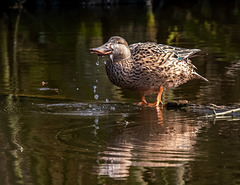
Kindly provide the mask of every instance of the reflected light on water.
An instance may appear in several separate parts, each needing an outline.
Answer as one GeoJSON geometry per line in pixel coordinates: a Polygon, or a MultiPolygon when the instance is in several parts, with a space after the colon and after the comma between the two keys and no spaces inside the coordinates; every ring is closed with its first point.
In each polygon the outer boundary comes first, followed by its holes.
{"type": "Polygon", "coordinates": [[[198,132],[207,123],[197,119],[194,114],[190,115],[183,111],[168,110],[164,108],[135,107],[135,105],[123,104],[101,103],[97,104],[91,103],[74,103],[32,104],[31,109],[23,110],[32,113],[25,117],[18,118],[29,124],[27,120],[33,120],[32,117],[41,117],[41,119],[35,119],[31,128],[31,132],[24,134],[26,138],[22,146],[22,156],[27,155],[33,156],[39,164],[44,162],[41,155],[47,156],[51,158],[47,167],[54,171],[57,166],[61,166],[56,174],[52,174],[53,176],[61,173],[61,171],[65,169],[60,160],[66,160],[70,158],[76,160],[75,165],[84,168],[84,164],[91,163],[92,167],[88,170],[92,171],[101,179],[107,176],[116,180],[127,180],[132,174],[134,168],[134,173],[139,175],[142,179],[148,168],[166,168],[171,167],[175,174],[178,182],[182,182],[189,162],[194,161],[201,155],[194,150],[198,132]]]}
{"type": "MultiPolygon", "coordinates": [[[[95,166],[95,173],[99,175],[106,175],[115,179],[126,179],[130,174],[130,167],[173,167],[177,170],[182,168],[182,166],[195,159],[196,155],[193,147],[196,142],[197,133],[202,126],[196,122],[196,120],[187,119],[182,113],[177,113],[159,109],[154,110],[142,109],[140,115],[133,117],[125,118],[130,124],[120,131],[112,136],[110,144],[105,150],[98,153],[97,166],[95,166]]],[[[183,177],[179,177],[181,181],[183,177]]]]}

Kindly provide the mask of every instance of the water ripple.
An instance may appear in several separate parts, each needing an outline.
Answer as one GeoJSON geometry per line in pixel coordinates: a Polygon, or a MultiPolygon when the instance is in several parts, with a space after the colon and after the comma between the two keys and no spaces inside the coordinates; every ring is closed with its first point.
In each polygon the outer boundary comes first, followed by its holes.
{"type": "Polygon", "coordinates": [[[141,108],[130,104],[102,103],[56,103],[52,104],[38,104],[36,108],[40,110],[36,110],[41,112],[42,113],[48,114],[65,115],[70,115],[89,116],[102,116],[104,115],[116,113],[116,114],[120,113],[134,110],[134,109],[138,110],[141,108]]]}

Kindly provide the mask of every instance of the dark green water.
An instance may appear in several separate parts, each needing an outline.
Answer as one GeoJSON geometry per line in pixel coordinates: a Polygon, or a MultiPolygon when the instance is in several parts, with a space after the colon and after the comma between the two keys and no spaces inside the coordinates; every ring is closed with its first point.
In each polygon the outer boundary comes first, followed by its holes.
{"type": "MultiPolygon", "coordinates": [[[[104,58],[91,54],[88,49],[101,45],[114,35],[120,35],[130,43],[150,41],[186,48],[198,48],[209,55],[202,55],[192,59],[199,73],[209,79],[211,84],[197,79],[175,89],[164,92],[164,102],[187,100],[195,104],[240,105],[240,6],[237,1],[223,4],[211,4],[201,0],[197,4],[172,6],[166,5],[154,9],[136,6],[122,6],[40,10],[32,12],[24,11],[20,14],[13,12],[1,15],[0,22],[0,184],[138,184],[240,184],[240,122],[238,118],[206,119],[201,113],[183,110],[174,110],[139,107],[132,104],[140,100],[139,94],[120,89],[111,84],[107,78],[104,67],[104,58]]],[[[147,99],[153,102],[156,96],[151,96],[147,99]]]]}

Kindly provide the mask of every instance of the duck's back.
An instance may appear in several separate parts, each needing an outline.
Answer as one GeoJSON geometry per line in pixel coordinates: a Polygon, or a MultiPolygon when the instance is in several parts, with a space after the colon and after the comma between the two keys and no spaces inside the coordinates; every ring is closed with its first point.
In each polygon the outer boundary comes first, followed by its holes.
{"type": "Polygon", "coordinates": [[[161,58],[163,63],[169,59],[167,57],[171,56],[173,59],[183,60],[191,57],[195,55],[194,54],[200,51],[200,49],[190,49],[175,47],[167,45],[162,44],[158,44],[149,42],[145,43],[136,43],[129,46],[130,52],[131,50],[132,58],[135,60],[147,60],[149,59],[153,61],[151,62],[155,62],[159,60],[159,58],[161,58]]]}

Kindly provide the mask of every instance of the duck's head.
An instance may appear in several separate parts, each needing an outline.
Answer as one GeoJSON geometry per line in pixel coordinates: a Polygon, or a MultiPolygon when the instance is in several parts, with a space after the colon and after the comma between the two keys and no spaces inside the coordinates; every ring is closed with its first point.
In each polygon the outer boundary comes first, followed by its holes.
{"type": "Polygon", "coordinates": [[[118,61],[127,59],[131,57],[131,54],[129,49],[128,44],[124,38],[118,36],[114,36],[110,38],[108,42],[99,47],[95,48],[91,48],[90,51],[99,55],[107,55],[109,54],[112,61],[118,61]]]}

